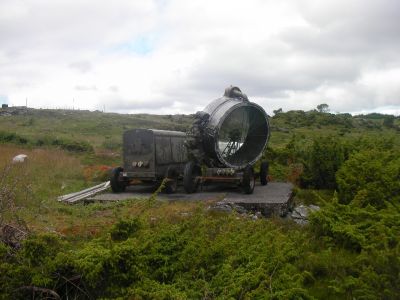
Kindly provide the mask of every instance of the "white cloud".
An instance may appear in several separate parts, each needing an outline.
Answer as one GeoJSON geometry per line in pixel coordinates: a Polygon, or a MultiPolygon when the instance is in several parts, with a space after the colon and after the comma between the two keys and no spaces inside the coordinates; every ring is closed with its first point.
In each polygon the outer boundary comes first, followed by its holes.
{"type": "Polygon", "coordinates": [[[400,105],[400,57],[400,2],[393,0],[356,1],[333,0],[318,2],[309,0],[189,1],[181,0],[111,1],[16,1],[2,0],[0,6],[0,94],[7,98],[9,103],[23,105],[27,96],[32,107],[78,107],[88,109],[101,109],[105,106],[108,111],[162,113],[193,113],[221,95],[228,84],[238,85],[251,99],[263,105],[269,112],[280,107],[284,109],[311,109],[320,103],[328,103],[333,111],[347,112],[388,108],[395,112],[400,105]]]}

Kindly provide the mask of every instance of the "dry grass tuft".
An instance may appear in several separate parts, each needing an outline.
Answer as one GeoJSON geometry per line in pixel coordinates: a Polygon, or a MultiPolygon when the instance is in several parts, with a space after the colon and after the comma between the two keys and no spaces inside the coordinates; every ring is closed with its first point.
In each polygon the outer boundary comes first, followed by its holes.
{"type": "Polygon", "coordinates": [[[82,167],[78,159],[71,156],[59,150],[35,149],[22,148],[16,146],[0,145],[0,198],[1,222],[12,222],[16,217],[21,218],[36,219],[38,215],[50,210],[56,196],[65,191],[72,190],[79,186],[83,185],[82,167]],[[28,157],[26,161],[22,163],[13,163],[12,158],[19,154],[26,154],[28,157]]]}

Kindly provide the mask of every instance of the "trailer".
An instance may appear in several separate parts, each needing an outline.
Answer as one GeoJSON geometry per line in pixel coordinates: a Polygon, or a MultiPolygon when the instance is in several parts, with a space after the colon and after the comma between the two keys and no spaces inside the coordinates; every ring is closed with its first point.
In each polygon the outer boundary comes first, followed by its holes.
{"type": "Polygon", "coordinates": [[[110,180],[112,191],[118,193],[124,191],[127,186],[140,183],[143,184],[151,184],[158,185],[166,178],[164,191],[167,193],[173,193],[177,190],[178,181],[182,179],[185,165],[188,161],[187,152],[185,145],[186,134],[184,132],[160,130],[148,129],[134,129],[123,132],[123,166],[113,169],[111,175],[110,180]]]}
{"type": "Polygon", "coordinates": [[[125,132],[123,136],[123,166],[113,169],[110,180],[112,191],[117,192],[123,192],[127,186],[138,183],[145,183],[158,184],[165,179],[166,185],[164,190],[168,193],[176,192],[178,181],[182,179],[184,188],[187,193],[194,193],[199,186],[207,182],[219,182],[232,183],[241,187],[244,193],[249,194],[253,193],[257,176],[263,186],[267,184],[268,170],[268,165],[266,161],[261,162],[259,172],[255,172],[254,166],[261,158],[269,140],[270,132],[268,116],[262,107],[250,101],[246,95],[237,87],[227,87],[223,96],[213,101],[202,111],[196,113],[192,126],[186,133],[182,132],[147,129],[134,129],[125,132]]]}

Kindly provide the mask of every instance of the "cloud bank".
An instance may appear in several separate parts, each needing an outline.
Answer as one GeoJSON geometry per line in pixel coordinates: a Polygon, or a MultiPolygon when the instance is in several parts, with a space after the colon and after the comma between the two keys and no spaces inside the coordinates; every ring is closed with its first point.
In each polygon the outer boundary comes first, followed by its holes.
{"type": "Polygon", "coordinates": [[[26,98],[31,107],[98,109],[117,112],[180,113],[193,113],[223,93],[225,87],[231,84],[239,86],[252,100],[260,104],[269,112],[277,108],[310,110],[322,103],[328,103],[332,111],[345,112],[379,111],[400,114],[400,6],[400,2],[395,0],[348,1],[340,0],[313,1],[309,0],[189,1],[180,0],[56,1],[45,0],[35,1],[2,0],[0,4],[0,97],[15,105],[25,105],[26,98]]]}

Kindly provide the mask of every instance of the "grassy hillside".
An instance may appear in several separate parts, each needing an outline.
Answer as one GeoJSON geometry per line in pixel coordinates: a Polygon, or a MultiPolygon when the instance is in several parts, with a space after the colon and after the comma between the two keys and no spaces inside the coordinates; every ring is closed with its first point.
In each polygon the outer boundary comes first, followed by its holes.
{"type": "Polygon", "coordinates": [[[88,163],[97,158],[98,162],[102,161],[106,164],[115,163],[119,163],[122,146],[122,135],[123,131],[134,128],[148,128],[165,129],[181,131],[185,131],[191,122],[191,116],[179,115],[149,115],[145,114],[131,115],[73,110],[43,110],[29,109],[21,114],[8,116],[0,116],[0,141],[32,147],[48,146],[61,147],[62,149],[85,153],[88,163]]]}
{"type": "Polygon", "coordinates": [[[191,116],[124,115],[82,111],[29,110],[23,115],[0,116],[0,225],[3,229],[0,251],[0,299],[48,298],[74,299],[322,299],[398,299],[400,295],[400,119],[378,114],[356,116],[296,111],[278,114],[270,119],[272,132],[269,146],[263,156],[270,161],[273,180],[291,180],[296,186],[295,202],[321,205],[321,211],[312,214],[309,225],[301,226],[291,221],[278,218],[253,220],[236,214],[218,214],[206,210],[210,203],[198,202],[163,203],[154,197],[147,199],[133,199],[118,203],[65,205],[54,200],[57,196],[94,184],[107,178],[107,166],[119,165],[121,161],[121,137],[123,130],[136,127],[184,130],[190,125],[191,116]],[[22,152],[29,156],[27,164],[10,164],[12,157],[22,152]]]}

